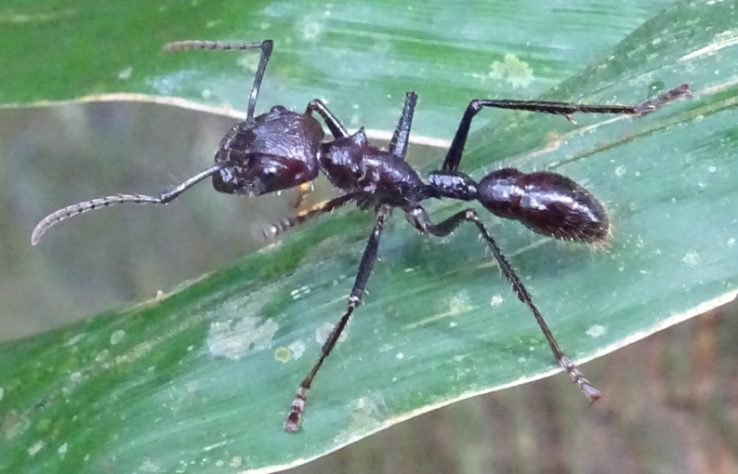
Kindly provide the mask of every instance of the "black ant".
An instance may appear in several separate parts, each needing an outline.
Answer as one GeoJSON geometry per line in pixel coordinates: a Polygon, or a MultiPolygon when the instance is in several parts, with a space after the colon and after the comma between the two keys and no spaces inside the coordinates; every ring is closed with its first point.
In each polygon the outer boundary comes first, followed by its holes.
{"type": "Polygon", "coordinates": [[[490,173],[478,182],[458,170],[472,120],[479,111],[486,107],[564,115],[570,122],[574,113],[595,113],[644,115],[673,100],[689,95],[689,86],[685,84],[636,105],[596,105],[541,101],[474,99],[468,105],[440,170],[430,173],[426,181],[404,160],[417,98],[414,92],[406,93],[404,107],[387,151],[370,144],[363,128],[351,135],[321,100],[315,99],[308,104],[304,113],[293,112],[278,104],[264,114],[254,117],[256,101],[273,45],[271,39],[259,42],[181,41],[165,44],[165,52],[198,49],[225,50],[261,49],[261,55],[249,97],[246,119],[229,130],[219,144],[213,165],[170,190],[155,196],[139,194],[116,194],[74,204],[59,210],[42,219],[32,233],[31,242],[35,245],[49,228],[72,216],[111,205],[125,203],[166,204],[197,183],[210,176],[216,191],[232,194],[260,195],[298,186],[314,180],[321,170],[343,194],[271,227],[274,234],[352,202],[374,213],[374,225],[364,251],[345,311],[323,345],[321,355],[299,387],[283,427],[288,432],[299,431],[308,392],[315,376],[335,345],[355,309],[360,305],[364,290],[374,265],[383,228],[393,209],[400,208],[410,223],[421,233],[442,237],[449,235],[462,223],[468,222],[476,227],[517,296],[531,311],[543,333],[556,360],[592,404],[602,395],[561,349],[527,289],[473,208],[465,209],[438,223],[432,222],[421,202],[431,198],[477,201],[496,216],[517,220],[536,233],[551,237],[598,245],[606,244],[610,236],[610,223],[604,207],[592,194],[569,178],[552,172],[525,173],[513,168],[500,169],[490,173]],[[314,114],[320,116],[333,137],[333,141],[324,141],[324,131],[314,114]]]}

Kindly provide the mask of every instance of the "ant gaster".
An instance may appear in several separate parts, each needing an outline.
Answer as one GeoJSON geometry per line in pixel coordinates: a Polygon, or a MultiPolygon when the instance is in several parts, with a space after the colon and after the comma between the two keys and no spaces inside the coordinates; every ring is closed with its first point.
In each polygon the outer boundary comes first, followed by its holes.
{"type": "Polygon", "coordinates": [[[546,338],[555,359],[591,403],[602,396],[559,346],[529,292],[473,208],[465,209],[437,223],[432,221],[421,203],[429,198],[477,201],[496,216],[517,220],[537,234],[591,244],[605,244],[610,236],[610,223],[604,207],[592,194],[569,178],[552,172],[525,173],[513,168],[500,169],[490,173],[478,182],[458,170],[472,120],[485,107],[564,115],[570,122],[574,113],[594,113],[644,115],[673,100],[689,95],[689,86],[685,84],[636,105],[595,105],[542,101],[474,99],[468,104],[440,170],[431,173],[425,182],[405,160],[417,94],[407,92],[403,110],[387,151],[369,143],[363,127],[351,135],[321,100],[315,99],[308,104],[304,113],[292,112],[278,105],[258,117],[254,115],[259,90],[272,50],[272,40],[258,42],[181,41],[165,44],[165,52],[196,49],[235,50],[261,49],[261,55],[249,97],[246,120],[234,125],[220,142],[213,165],[173,188],[156,196],[137,194],[117,194],[74,204],[48,215],[34,229],[31,239],[34,246],[50,227],[72,216],[113,204],[130,203],[166,204],[203,179],[210,177],[216,191],[233,194],[259,195],[294,187],[314,180],[321,171],[344,194],[273,226],[270,231],[276,234],[318,215],[326,213],[352,202],[374,212],[374,225],[363,253],[345,311],[323,345],[320,357],[299,386],[284,425],[285,431],[294,432],[300,428],[307,395],[315,376],[335,345],[355,309],[359,306],[376,258],[383,228],[393,209],[399,208],[419,232],[439,237],[447,236],[465,221],[475,226],[517,296],[531,311],[546,338]],[[317,113],[334,139],[324,142],[324,129],[315,117],[317,113]]]}

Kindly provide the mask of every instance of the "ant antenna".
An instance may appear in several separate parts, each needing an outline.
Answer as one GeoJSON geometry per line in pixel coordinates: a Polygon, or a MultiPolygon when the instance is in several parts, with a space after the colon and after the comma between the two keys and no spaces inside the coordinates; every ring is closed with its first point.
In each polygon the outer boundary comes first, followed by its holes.
{"type": "Polygon", "coordinates": [[[155,196],[140,194],[117,194],[80,202],[55,211],[41,220],[34,229],[31,236],[31,243],[35,246],[50,228],[59,223],[72,217],[100,208],[123,203],[166,204],[173,200],[186,190],[206,178],[220,171],[222,165],[216,164],[197,174],[170,190],[155,196]]]}
{"type": "Polygon", "coordinates": [[[191,40],[185,40],[166,43],[162,49],[166,52],[174,52],[199,49],[233,51],[253,49],[259,48],[262,52],[249,96],[247,111],[247,121],[251,122],[254,119],[255,107],[259,91],[272,50],[273,46],[272,40],[266,40],[259,42],[237,42],[215,41],[191,40]]]}

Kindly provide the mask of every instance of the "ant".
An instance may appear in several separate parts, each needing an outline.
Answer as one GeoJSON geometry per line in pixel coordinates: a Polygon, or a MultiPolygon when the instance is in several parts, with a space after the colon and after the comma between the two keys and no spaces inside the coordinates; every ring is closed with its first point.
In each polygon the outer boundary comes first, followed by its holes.
{"type": "Polygon", "coordinates": [[[317,99],[309,102],[304,113],[293,112],[280,105],[274,106],[266,113],[255,117],[255,105],[273,46],[271,39],[258,42],[231,42],[188,40],[169,43],[164,46],[165,51],[199,50],[262,50],[249,97],[246,119],[233,126],[222,139],[215,154],[215,164],[157,196],[138,194],[116,194],[77,203],[56,211],[40,221],[32,233],[31,241],[34,246],[52,226],[73,216],[107,206],[126,203],[166,204],[209,176],[216,191],[232,194],[261,195],[306,184],[323,173],[343,194],[272,226],[270,230],[275,235],[316,216],[330,212],[351,202],[374,213],[374,225],[363,253],[345,311],[323,345],[320,357],[300,384],[283,427],[288,433],[300,430],[308,392],[317,373],[331,352],[353,313],[360,304],[377,256],[380,239],[386,222],[395,208],[399,208],[416,231],[438,237],[448,236],[464,222],[475,226],[518,298],[529,308],[545,337],[555,359],[592,404],[602,395],[560,348],[529,292],[473,208],[467,208],[437,223],[433,222],[421,203],[430,198],[476,201],[496,216],[517,220],[534,232],[550,237],[603,246],[611,237],[609,218],[604,207],[591,193],[569,178],[547,171],[525,173],[513,168],[497,169],[478,181],[458,170],[472,120],[485,107],[563,115],[573,123],[573,113],[603,113],[641,116],[652,112],[666,103],[691,94],[687,83],[636,105],[596,105],[543,101],[475,99],[468,104],[440,170],[430,173],[425,182],[405,159],[417,96],[414,92],[406,92],[404,106],[387,151],[369,143],[363,127],[351,135],[322,101],[317,99]],[[320,117],[334,139],[324,142],[324,131],[315,114],[320,117]]]}

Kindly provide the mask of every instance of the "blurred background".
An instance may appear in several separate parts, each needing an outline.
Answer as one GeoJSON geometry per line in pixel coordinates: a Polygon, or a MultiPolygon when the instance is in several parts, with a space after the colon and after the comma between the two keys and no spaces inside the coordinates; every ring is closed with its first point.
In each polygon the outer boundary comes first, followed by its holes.
{"type": "MultiPolygon", "coordinates": [[[[0,111],[0,192],[3,204],[0,208],[0,267],[0,342],[48,330],[106,309],[150,298],[159,289],[166,291],[179,283],[216,269],[266,244],[260,234],[265,226],[289,214],[294,194],[246,199],[216,193],[205,182],[168,206],[126,206],[94,213],[58,226],[36,248],[30,246],[30,232],[37,221],[49,212],[76,201],[119,192],[158,193],[209,165],[218,141],[234,120],[160,105],[129,103],[95,103],[0,111]]],[[[573,473],[738,473],[738,305],[730,304],[588,364],[585,371],[606,395],[596,406],[590,408],[563,375],[471,399],[409,421],[290,472],[299,473],[490,473],[573,473]]],[[[412,145],[409,160],[419,166],[441,158],[438,151],[412,145]]],[[[322,179],[307,201],[316,201],[332,192],[322,179]]]]}

